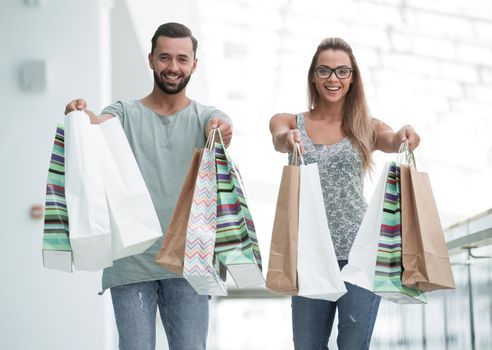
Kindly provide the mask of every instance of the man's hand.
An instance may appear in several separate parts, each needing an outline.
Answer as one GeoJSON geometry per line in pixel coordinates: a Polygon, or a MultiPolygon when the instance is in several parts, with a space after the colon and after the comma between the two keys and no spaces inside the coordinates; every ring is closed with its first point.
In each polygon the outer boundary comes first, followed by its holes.
{"type": "Polygon", "coordinates": [[[76,110],[83,111],[89,116],[92,125],[93,124],[98,124],[101,122],[95,114],[91,111],[86,109],[87,108],[87,104],[85,100],[81,98],[75,100],[73,100],[69,103],[66,106],[64,115],[65,114],[66,115],[71,112],[76,110]]]}
{"type": "Polygon", "coordinates": [[[80,110],[81,111],[87,108],[87,104],[85,100],[81,98],[74,100],[67,104],[65,109],[65,113],[64,114],[66,115],[71,112],[76,110],[80,110]]]}
{"type": "MultiPolygon", "coordinates": [[[[212,129],[216,129],[220,130],[222,137],[225,146],[228,147],[231,141],[232,137],[233,130],[231,125],[225,121],[219,118],[214,118],[210,119],[206,127],[205,132],[207,138],[209,134],[212,129]]],[[[215,136],[215,142],[220,142],[219,136],[217,133],[215,136]]]]}

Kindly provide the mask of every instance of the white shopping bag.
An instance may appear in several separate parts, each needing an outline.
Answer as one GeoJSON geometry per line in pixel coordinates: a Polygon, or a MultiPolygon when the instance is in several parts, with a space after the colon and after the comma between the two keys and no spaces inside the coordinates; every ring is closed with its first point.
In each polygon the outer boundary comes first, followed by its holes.
{"type": "Polygon", "coordinates": [[[99,125],[106,147],[102,147],[99,154],[100,166],[99,172],[103,182],[109,208],[112,249],[112,259],[116,260],[128,256],[142,253],[154,243],[158,238],[162,237],[161,227],[149,193],[123,129],[118,118],[112,118],[99,125]]]}
{"type": "Polygon", "coordinates": [[[82,270],[95,271],[112,265],[111,238],[109,214],[103,182],[100,173],[100,167],[98,159],[98,154],[105,145],[98,125],[91,125],[89,118],[84,112],[74,111],[65,116],[65,193],[69,222],[69,236],[73,254],[74,265],[76,270],[82,270]]]}
{"type": "Polygon", "coordinates": [[[346,293],[346,288],[340,277],[340,271],[329,230],[322,192],[317,163],[306,165],[301,164],[300,169],[299,227],[298,238],[298,246],[297,269],[299,290],[298,295],[304,297],[334,301],[346,293]]]}
{"type": "Polygon", "coordinates": [[[341,278],[347,282],[372,291],[373,287],[380,230],[383,210],[383,206],[387,176],[389,168],[389,163],[386,163],[369,204],[351,249],[347,265],[344,266],[341,272],[341,278]]]}

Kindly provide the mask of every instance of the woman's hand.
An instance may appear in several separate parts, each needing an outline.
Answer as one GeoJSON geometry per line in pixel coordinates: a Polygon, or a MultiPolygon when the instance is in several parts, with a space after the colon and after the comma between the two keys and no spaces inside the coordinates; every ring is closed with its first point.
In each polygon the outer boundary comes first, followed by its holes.
{"type": "Polygon", "coordinates": [[[397,133],[397,137],[399,138],[400,144],[404,142],[408,142],[409,150],[412,151],[419,145],[420,141],[420,137],[413,128],[409,125],[404,125],[397,133]]]}
{"type": "Polygon", "coordinates": [[[293,153],[294,149],[296,146],[296,144],[299,144],[301,154],[305,154],[304,146],[301,138],[301,134],[299,130],[297,129],[291,129],[285,133],[285,145],[290,153],[293,153]]]}

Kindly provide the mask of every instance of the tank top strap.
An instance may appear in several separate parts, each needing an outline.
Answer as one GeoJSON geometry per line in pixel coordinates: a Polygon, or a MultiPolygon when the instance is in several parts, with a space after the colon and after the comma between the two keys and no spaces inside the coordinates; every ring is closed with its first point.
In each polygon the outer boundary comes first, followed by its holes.
{"type": "Polygon", "coordinates": [[[305,146],[309,146],[308,147],[312,145],[312,143],[310,139],[307,134],[307,132],[305,128],[305,124],[304,117],[303,113],[299,113],[297,114],[296,115],[296,125],[301,134],[301,138],[305,146]]]}

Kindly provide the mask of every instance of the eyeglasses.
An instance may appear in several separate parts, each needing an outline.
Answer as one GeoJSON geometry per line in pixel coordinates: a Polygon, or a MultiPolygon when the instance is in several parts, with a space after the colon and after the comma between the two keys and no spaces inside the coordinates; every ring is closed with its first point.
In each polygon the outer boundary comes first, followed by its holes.
{"type": "Polygon", "coordinates": [[[345,66],[339,66],[335,68],[328,67],[323,65],[316,68],[315,71],[316,76],[321,79],[326,79],[330,78],[333,72],[334,72],[337,78],[340,79],[346,79],[350,77],[353,70],[352,68],[345,66]]]}

